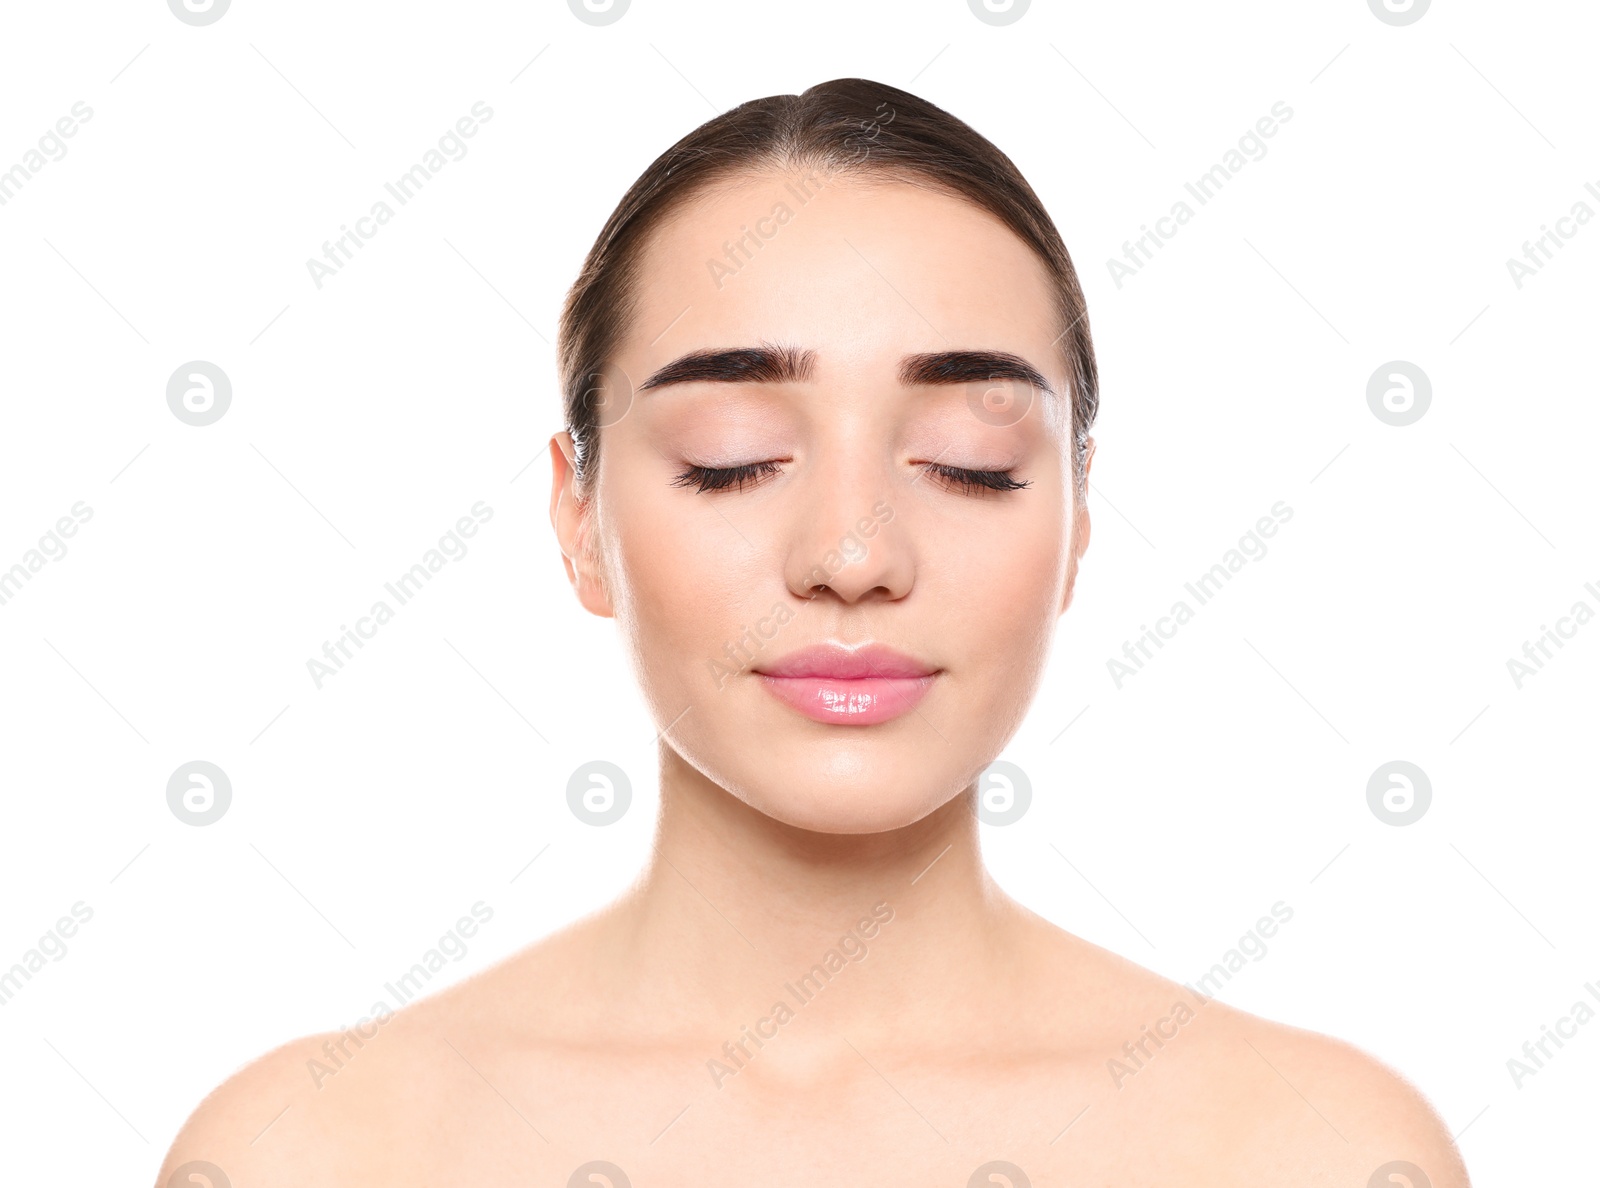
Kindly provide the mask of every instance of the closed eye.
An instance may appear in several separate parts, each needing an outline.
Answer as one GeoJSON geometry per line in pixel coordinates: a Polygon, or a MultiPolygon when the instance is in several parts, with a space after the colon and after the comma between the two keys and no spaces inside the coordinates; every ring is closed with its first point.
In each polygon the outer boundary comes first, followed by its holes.
{"type": "Polygon", "coordinates": [[[672,486],[694,487],[698,493],[729,488],[742,489],[746,484],[753,485],[769,475],[780,470],[779,464],[773,460],[727,468],[710,468],[691,464],[673,480],[672,486]]]}
{"type": "MultiPolygon", "coordinates": [[[[781,469],[779,462],[770,460],[724,468],[707,467],[691,464],[674,478],[672,486],[692,488],[698,493],[731,489],[741,490],[748,485],[753,486],[781,469]]],[[[979,494],[1020,490],[1031,486],[1031,481],[1014,479],[1010,470],[977,470],[936,463],[922,463],[923,471],[931,474],[949,489],[968,494],[979,494]]]]}
{"type": "Polygon", "coordinates": [[[1023,489],[1031,485],[1031,481],[1014,479],[1010,470],[976,470],[961,468],[935,463],[924,463],[924,470],[939,479],[949,487],[966,493],[1003,492],[1023,489]]]}

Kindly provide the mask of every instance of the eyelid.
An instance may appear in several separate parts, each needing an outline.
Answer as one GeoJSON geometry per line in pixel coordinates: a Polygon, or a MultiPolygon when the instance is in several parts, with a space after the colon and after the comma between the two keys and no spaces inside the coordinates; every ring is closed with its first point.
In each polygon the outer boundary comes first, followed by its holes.
{"type": "Polygon", "coordinates": [[[694,487],[698,493],[729,489],[742,490],[747,484],[754,485],[780,469],[780,464],[775,459],[727,467],[712,467],[690,464],[674,478],[672,486],[694,487]]]}
{"type": "Polygon", "coordinates": [[[1012,469],[974,469],[951,466],[934,462],[921,464],[925,472],[929,473],[952,488],[958,488],[964,493],[991,493],[1000,494],[1024,489],[1031,486],[1031,480],[1018,480],[1011,477],[1012,469]]]}

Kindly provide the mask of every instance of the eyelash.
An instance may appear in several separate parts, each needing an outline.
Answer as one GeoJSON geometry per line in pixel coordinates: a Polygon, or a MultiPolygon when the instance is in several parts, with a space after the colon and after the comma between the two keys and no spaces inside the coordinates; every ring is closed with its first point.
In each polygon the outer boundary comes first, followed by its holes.
{"type": "MultiPolygon", "coordinates": [[[[779,464],[772,460],[726,468],[714,468],[690,465],[675,478],[672,485],[682,487],[692,487],[699,493],[731,488],[741,491],[746,484],[754,485],[769,475],[779,471],[779,464]]],[[[974,470],[933,463],[923,463],[924,470],[944,482],[949,487],[969,494],[1021,490],[1031,485],[1031,481],[1014,479],[1010,470],[974,470]]]]}

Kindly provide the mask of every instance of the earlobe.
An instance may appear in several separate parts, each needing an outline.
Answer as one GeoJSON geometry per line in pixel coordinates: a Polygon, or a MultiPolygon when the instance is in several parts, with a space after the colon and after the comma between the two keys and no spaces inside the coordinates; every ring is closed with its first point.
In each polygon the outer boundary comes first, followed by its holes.
{"type": "Polygon", "coordinates": [[[558,541],[567,575],[585,609],[600,617],[614,617],[612,603],[597,566],[591,539],[590,513],[578,496],[576,483],[575,446],[568,432],[563,430],[552,436],[549,447],[552,473],[550,519],[558,541]]]}

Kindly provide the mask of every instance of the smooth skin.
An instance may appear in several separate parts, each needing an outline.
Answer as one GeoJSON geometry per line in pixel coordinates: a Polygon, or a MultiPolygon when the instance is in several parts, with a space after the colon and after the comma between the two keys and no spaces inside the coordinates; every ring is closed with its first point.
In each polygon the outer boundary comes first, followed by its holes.
{"type": "Polygon", "coordinates": [[[1447,1130],[1422,1097],[1392,1071],[1343,1042],[1193,999],[1186,989],[1059,929],[1004,895],[982,867],[974,781],[1016,731],[1034,695],[1090,533],[1071,475],[1069,389],[1045,272],[1027,247],[989,214],[926,185],[758,172],[698,198],[660,231],[648,250],[634,323],[614,362],[629,379],[607,416],[596,487],[580,501],[567,434],[552,438],[552,521],[580,604],[617,622],[662,736],[660,813],[651,863],[622,899],[461,984],[400,1010],[318,1087],[307,1069],[339,1035],[302,1038],[257,1060],[208,1096],[177,1137],[158,1181],[191,1159],[218,1164],[235,1186],[566,1184],[580,1164],[605,1159],[635,1185],[965,1185],[982,1163],[1008,1160],[1037,1185],[1370,1186],[1379,1167],[1400,1160],[1420,1166],[1433,1188],[1463,1188],[1469,1181],[1447,1130]],[[795,647],[880,640],[941,670],[913,713],[867,727],[814,723],[772,697],[754,669],[795,647]],[[1009,391],[1022,416],[978,416],[971,384],[904,386],[897,377],[905,355],[953,350],[1007,351],[1034,365],[1054,393],[1009,391]],[[809,378],[784,383],[704,381],[634,392],[647,376],[688,352],[765,344],[811,352],[809,378]],[[764,462],[780,465],[753,485],[703,492],[673,483],[685,467],[764,462]],[[1182,1001],[1194,1013],[1121,1084],[1107,1066],[1182,1001]],[[854,929],[865,948],[802,1006],[786,990],[854,929]],[[727,242],[783,204],[790,215],[737,272],[713,279],[727,242]],[[935,477],[928,462],[1011,471],[1024,490],[971,493],[935,477]],[[729,663],[727,644],[743,639],[747,664],[729,663]]]}

